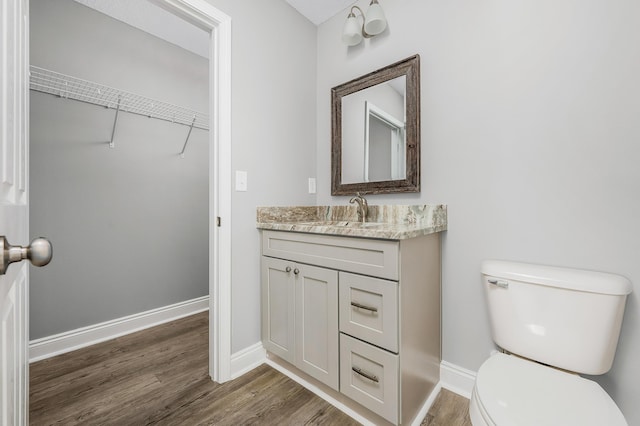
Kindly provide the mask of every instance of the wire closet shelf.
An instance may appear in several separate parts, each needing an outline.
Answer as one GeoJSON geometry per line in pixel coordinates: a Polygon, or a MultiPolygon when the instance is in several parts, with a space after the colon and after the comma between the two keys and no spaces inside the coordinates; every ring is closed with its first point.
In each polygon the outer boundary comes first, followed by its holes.
{"type": "Polygon", "coordinates": [[[31,65],[30,70],[30,89],[36,91],[54,95],[66,99],[71,99],[104,107],[166,121],[204,130],[209,130],[209,118],[208,114],[118,89],[63,74],[31,65]]]}

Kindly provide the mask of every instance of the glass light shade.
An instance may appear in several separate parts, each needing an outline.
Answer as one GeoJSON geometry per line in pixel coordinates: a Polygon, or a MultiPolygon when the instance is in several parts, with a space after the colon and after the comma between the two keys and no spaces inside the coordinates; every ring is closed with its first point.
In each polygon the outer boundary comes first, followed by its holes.
{"type": "Polygon", "coordinates": [[[354,46],[358,44],[362,41],[363,37],[360,26],[357,19],[353,13],[350,13],[344,25],[342,38],[343,42],[349,46],[354,46]]]}
{"type": "Polygon", "coordinates": [[[365,32],[369,35],[377,35],[383,32],[386,27],[387,23],[384,13],[381,7],[376,0],[373,0],[367,11],[365,20],[364,27],[365,32]]]}

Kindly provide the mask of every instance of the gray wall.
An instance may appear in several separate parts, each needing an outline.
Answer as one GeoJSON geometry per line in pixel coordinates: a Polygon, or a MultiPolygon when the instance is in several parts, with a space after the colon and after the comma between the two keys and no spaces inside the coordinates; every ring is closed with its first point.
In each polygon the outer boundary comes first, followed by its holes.
{"type": "MultiPolygon", "coordinates": [[[[125,113],[120,113],[115,138],[115,150],[108,147],[115,111],[32,91],[31,100],[31,234],[49,236],[54,245],[54,260],[46,269],[31,268],[31,338],[37,338],[208,295],[208,132],[194,129],[184,160],[178,156],[188,131],[187,127],[125,113]]],[[[208,110],[208,61],[69,0],[31,0],[31,64],[202,111],[208,110]]]]}
{"type": "MultiPolygon", "coordinates": [[[[443,239],[443,360],[476,371],[493,348],[478,267],[483,259],[497,258],[613,272],[629,277],[637,290],[628,300],[620,343],[612,371],[597,379],[618,403],[630,424],[640,424],[639,354],[640,350],[640,244],[638,219],[640,215],[640,129],[639,28],[640,2],[627,0],[489,1],[425,2],[421,0],[381,1],[389,22],[389,30],[353,49],[341,44],[340,35],[347,11],[320,25],[318,36],[317,154],[318,204],[346,204],[347,198],[330,196],[330,88],[378,68],[417,53],[421,55],[422,80],[422,193],[413,195],[371,196],[371,203],[448,203],[450,226],[443,239]]],[[[358,6],[367,7],[369,2],[358,1],[358,6]]]]}
{"type": "Polygon", "coordinates": [[[308,177],[315,177],[316,93],[316,27],[283,1],[207,0],[232,18],[232,169],[248,171],[248,192],[232,192],[232,352],[236,352],[260,341],[260,256],[259,233],[255,227],[257,206],[278,205],[315,205],[315,195],[308,194],[308,177]]]}

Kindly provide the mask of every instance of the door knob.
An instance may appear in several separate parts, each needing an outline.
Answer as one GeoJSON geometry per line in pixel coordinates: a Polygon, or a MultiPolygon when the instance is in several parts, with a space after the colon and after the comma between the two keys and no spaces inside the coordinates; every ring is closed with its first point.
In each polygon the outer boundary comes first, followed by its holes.
{"type": "Polygon", "coordinates": [[[52,245],[47,239],[39,237],[33,240],[28,247],[16,246],[11,246],[8,242],[5,236],[0,236],[0,275],[4,275],[9,265],[12,263],[21,261],[28,258],[34,266],[44,266],[48,264],[52,257],[52,245]]]}

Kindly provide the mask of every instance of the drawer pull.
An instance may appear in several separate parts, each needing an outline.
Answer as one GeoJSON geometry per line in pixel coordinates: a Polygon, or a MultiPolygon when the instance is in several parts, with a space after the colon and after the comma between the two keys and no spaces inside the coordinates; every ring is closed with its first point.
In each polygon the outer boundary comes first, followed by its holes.
{"type": "Polygon", "coordinates": [[[379,383],[379,380],[377,376],[365,372],[361,369],[357,367],[353,366],[352,367],[352,371],[353,371],[363,377],[376,383],[379,383]]]}
{"type": "Polygon", "coordinates": [[[351,306],[361,309],[367,310],[375,313],[379,310],[377,308],[364,305],[361,304],[353,301],[351,301],[351,306]]]}

